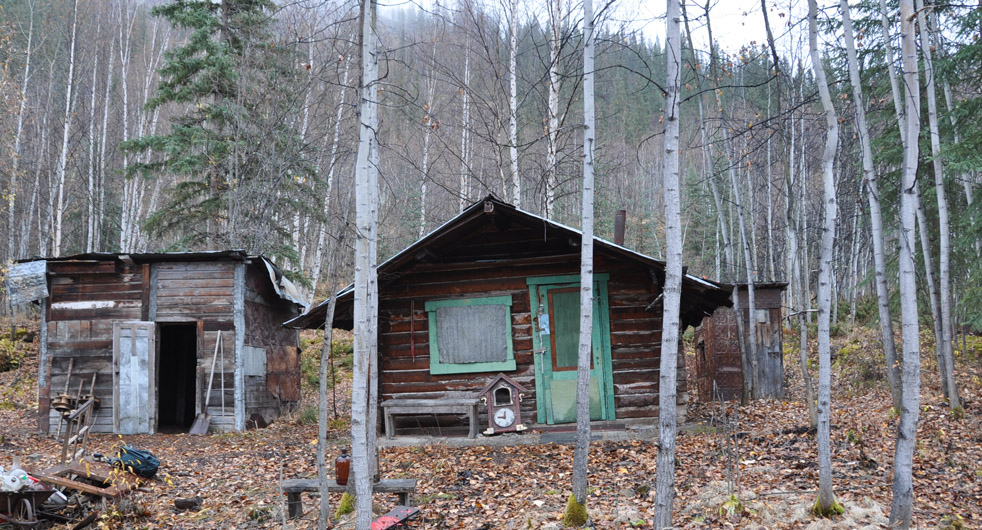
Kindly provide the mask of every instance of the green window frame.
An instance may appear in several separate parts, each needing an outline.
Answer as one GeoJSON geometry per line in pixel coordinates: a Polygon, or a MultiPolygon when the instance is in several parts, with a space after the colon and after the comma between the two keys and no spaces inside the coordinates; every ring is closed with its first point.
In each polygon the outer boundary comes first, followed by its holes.
{"type": "Polygon", "coordinates": [[[517,368],[514,356],[511,310],[512,302],[512,296],[492,296],[484,297],[428,301],[425,304],[428,320],[430,363],[430,374],[446,374],[513,371],[517,368]],[[505,333],[507,352],[505,361],[457,363],[453,362],[442,362],[439,349],[437,313],[438,308],[472,306],[480,305],[499,305],[505,307],[505,317],[502,323],[505,333]]]}

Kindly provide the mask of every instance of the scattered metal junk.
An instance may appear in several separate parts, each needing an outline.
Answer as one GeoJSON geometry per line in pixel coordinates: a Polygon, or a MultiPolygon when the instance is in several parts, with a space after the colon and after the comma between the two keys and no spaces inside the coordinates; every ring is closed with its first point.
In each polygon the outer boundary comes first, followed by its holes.
{"type": "Polygon", "coordinates": [[[14,468],[7,472],[0,468],[0,524],[8,524],[18,528],[46,528],[56,523],[75,523],[72,528],[84,528],[96,520],[99,512],[94,507],[103,505],[103,501],[117,501],[130,492],[147,482],[147,480],[90,457],[83,458],[37,472],[28,472],[22,469],[15,457],[14,468]]]}
{"type": "Polygon", "coordinates": [[[118,500],[148,480],[114,466],[98,453],[88,458],[86,444],[95,412],[100,401],[91,394],[96,379],[94,374],[88,395],[83,395],[81,384],[75,396],[68,395],[68,388],[58,399],[61,418],[58,428],[62,443],[59,465],[41,471],[29,472],[22,468],[19,457],[15,456],[9,472],[0,465],[0,524],[8,524],[21,528],[46,528],[51,523],[75,523],[73,527],[79,529],[86,527],[98,518],[98,512],[92,508],[91,499],[118,500]]]}

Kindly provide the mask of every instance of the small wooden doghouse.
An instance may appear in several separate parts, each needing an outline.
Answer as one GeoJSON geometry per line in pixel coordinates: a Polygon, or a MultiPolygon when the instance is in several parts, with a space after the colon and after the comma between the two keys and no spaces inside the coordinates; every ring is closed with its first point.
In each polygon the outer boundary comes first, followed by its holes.
{"type": "Polygon", "coordinates": [[[203,408],[214,354],[219,357],[208,407],[213,430],[230,431],[265,425],[300,399],[299,337],[296,330],[282,327],[281,323],[300,314],[305,306],[303,295],[269,260],[239,250],[189,253],[121,254],[96,253],[31,261],[41,285],[41,331],[38,423],[41,432],[55,432],[61,415],[51,407],[51,401],[66,391],[74,396],[82,383],[85,394],[95,376],[94,395],[102,401],[92,431],[132,434],[162,431],[185,432],[203,408]]]}
{"type": "MultiPolygon", "coordinates": [[[[742,396],[743,375],[735,310],[731,307],[720,307],[694,330],[695,361],[691,371],[700,401],[706,402],[714,400],[714,384],[721,397],[727,400],[738,399],[742,396]]],[[[782,295],[787,283],[756,283],[755,288],[755,306],[754,325],[750,328],[749,309],[749,295],[746,284],[737,285],[739,294],[739,306],[743,315],[744,329],[752,333],[751,338],[755,341],[758,363],[758,396],[764,398],[781,398],[784,394],[784,386],[782,338],[782,295]]],[[[722,285],[732,293],[734,285],[722,285]]]]}
{"type": "MultiPolygon", "coordinates": [[[[529,390],[520,404],[522,418],[534,424],[575,423],[580,284],[580,231],[518,209],[489,195],[378,267],[379,310],[378,315],[379,395],[381,400],[473,398],[501,372],[529,390]]],[[[590,385],[591,420],[648,421],[657,415],[664,263],[607,241],[595,238],[593,350],[590,385]]],[[[682,326],[695,325],[719,306],[728,304],[728,293],[709,282],[685,274],[681,310],[682,326]]],[[[350,287],[338,294],[334,327],[352,329],[353,292],[350,287]]],[[[314,328],[324,326],[326,302],[286,325],[314,328]]],[[[399,418],[409,427],[427,426],[433,415],[399,418]]],[[[680,367],[680,412],[684,413],[686,390],[683,363],[680,367]]]]}

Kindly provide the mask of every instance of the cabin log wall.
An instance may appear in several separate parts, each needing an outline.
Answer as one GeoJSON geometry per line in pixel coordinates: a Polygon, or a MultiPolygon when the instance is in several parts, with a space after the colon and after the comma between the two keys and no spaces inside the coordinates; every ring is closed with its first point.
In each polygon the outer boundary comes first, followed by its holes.
{"type": "MultiPolygon", "coordinates": [[[[492,229],[454,246],[450,255],[440,254],[445,262],[436,264],[416,263],[398,278],[381,278],[379,320],[380,384],[381,399],[407,398],[474,397],[498,372],[436,375],[430,373],[428,320],[424,305],[427,301],[460,298],[511,296],[512,340],[517,370],[505,373],[529,391],[520,405],[525,423],[537,423],[533,341],[533,318],[526,279],[532,276],[579,275],[579,254],[570,252],[564,241],[541,242],[541,234],[531,230],[496,231],[492,229]]],[[[608,273],[612,368],[616,419],[652,418],[657,416],[661,329],[661,304],[650,307],[660,291],[646,267],[611,256],[596,255],[595,274],[608,273]]],[[[685,365],[679,364],[679,406],[687,403],[685,365]]],[[[428,425],[432,418],[395,418],[406,426],[428,425]]],[[[486,408],[479,407],[481,425],[487,425],[486,408]]]]}

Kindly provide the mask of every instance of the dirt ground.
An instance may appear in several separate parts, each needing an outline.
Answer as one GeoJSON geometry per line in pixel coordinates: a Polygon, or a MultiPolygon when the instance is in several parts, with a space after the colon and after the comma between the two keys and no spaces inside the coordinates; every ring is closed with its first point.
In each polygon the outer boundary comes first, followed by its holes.
{"type": "MultiPolygon", "coordinates": [[[[726,438],[719,426],[718,404],[690,404],[689,420],[678,440],[675,525],[684,528],[885,528],[890,507],[891,462],[897,421],[890,409],[874,331],[859,329],[838,338],[833,387],[832,452],[836,492],[847,513],[831,521],[809,515],[818,481],[814,435],[809,433],[795,348],[787,347],[784,364],[789,387],[786,399],[760,401],[737,409],[736,448],[727,450],[726,438]],[[731,514],[720,508],[735,493],[744,506],[731,514]],[[728,475],[740,483],[728,485],[728,475]]],[[[92,435],[89,450],[108,454],[123,443],[152,451],[162,463],[157,479],[117,504],[91,504],[100,511],[98,528],[316,528],[315,497],[306,496],[304,518],[285,522],[283,500],[276,485],[282,478],[315,476],[316,422],[311,420],[317,393],[306,387],[302,406],[265,429],[197,437],[181,434],[127,436],[92,435]],[[201,496],[201,510],[182,512],[174,508],[175,498],[201,496]]],[[[572,446],[551,444],[540,446],[453,448],[442,446],[384,449],[380,457],[381,474],[390,478],[418,478],[419,484],[415,499],[422,513],[410,527],[442,529],[559,529],[559,519],[570,492],[572,446]]],[[[979,367],[982,341],[970,342],[969,352],[958,355],[958,379],[967,417],[954,421],[939,393],[931,343],[925,338],[921,416],[915,460],[915,521],[918,528],[939,528],[960,517],[965,528],[982,528],[982,371],[979,367]]],[[[648,442],[592,443],[589,508],[594,528],[650,527],[654,501],[655,446],[648,442]]],[[[19,367],[0,374],[0,465],[9,466],[12,455],[20,455],[28,471],[53,465],[61,448],[54,440],[36,435],[36,342],[13,345],[24,357],[19,367]]],[[[343,374],[337,389],[339,419],[332,422],[330,458],[346,445],[349,384],[343,374]]],[[[395,497],[375,495],[377,510],[394,506],[395,497]]]]}

